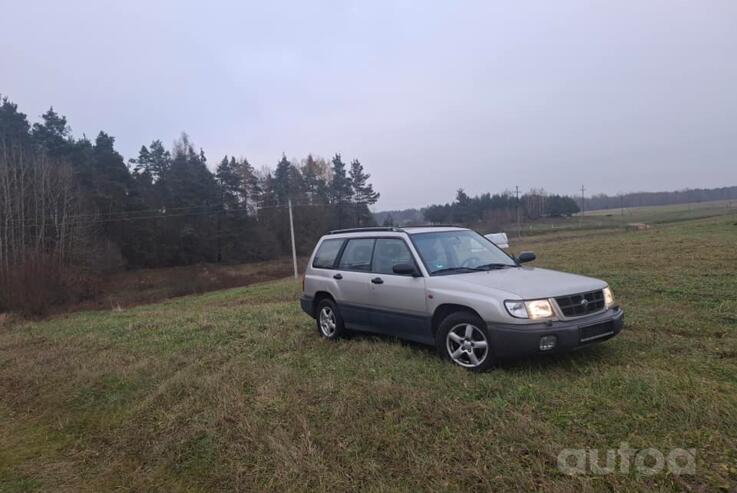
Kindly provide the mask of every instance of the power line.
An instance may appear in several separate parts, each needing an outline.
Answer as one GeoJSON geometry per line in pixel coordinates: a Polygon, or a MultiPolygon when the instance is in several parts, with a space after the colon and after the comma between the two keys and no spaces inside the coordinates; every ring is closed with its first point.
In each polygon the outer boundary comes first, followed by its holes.
{"type": "MultiPolygon", "coordinates": [[[[264,205],[256,203],[252,206],[248,206],[239,208],[225,208],[220,203],[212,205],[186,206],[180,207],[166,207],[108,212],[77,214],[70,215],[65,218],[71,220],[91,218],[91,222],[111,222],[142,218],[147,219],[153,217],[178,217],[183,214],[171,214],[171,212],[183,212],[188,211],[207,212],[210,210],[215,213],[223,211],[238,211],[247,210],[257,211],[263,209],[277,209],[275,208],[287,209],[289,205],[283,204],[264,205]],[[141,216],[138,214],[155,214],[152,216],[141,216]]],[[[296,203],[292,207],[337,207],[333,204],[296,203]]],[[[13,224],[24,222],[29,225],[34,225],[34,218],[23,221],[8,220],[8,223],[13,224]]],[[[360,203],[349,203],[340,205],[343,207],[360,206],[373,204],[358,202],[360,203]]]]}
{"type": "MultiPolygon", "coordinates": [[[[67,216],[64,221],[64,226],[86,226],[124,222],[131,222],[141,220],[163,220],[171,218],[204,216],[221,214],[238,213],[248,213],[255,212],[258,216],[258,211],[266,209],[289,209],[288,205],[259,206],[235,208],[225,208],[221,205],[213,206],[200,206],[188,208],[178,208],[182,210],[191,209],[197,209],[205,207],[216,210],[206,210],[194,212],[186,212],[175,214],[164,211],[154,215],[139,215],[126,217],[122,216],[88,220],[79,220],[77,219],[89,217],[89,215],[79,215],[67,216]]],[[[23,228],[58,227],[62,225],[58,221],[55,223],[51,221],[44,223],[27,221],[19,226],[23,228]]],[[[331,208],[337,206],[330,204],[298,204],[294,207],[320,207],[331,208]]],[[[367,203],[351,203],[349,204],[343,204],[342,207],[353,207],[365,205],[371,205],[367,203]]],[[[16,225],[20,222],[11,220],[6,223],[12,225],[16,225]]]]}
{"type": "MultiPolygon", "coordinates": [[[[112,220],[124,220],[129,218],[146,217],[144,216],[139,216],[136,214],[149,213],[167,214],[171,211],[181,211],[201,209],[205,208],[210,209],[220,208],[222,207],[219,203],[218,205],[206,206],[195,206],[172,208],[143,209],[131,211],[123,211],[103,213],[75,214],[67,216],[66,219],[72,219],[72,220],[88,218],[95,220],[106,217],[112,220]]],[[[9,220],[9,224],[16,224],[21,221],[17,221],[9,220]]],[[[25,221],[25,223],[32,224],[33,218],[32,218],[25,221]]]]}

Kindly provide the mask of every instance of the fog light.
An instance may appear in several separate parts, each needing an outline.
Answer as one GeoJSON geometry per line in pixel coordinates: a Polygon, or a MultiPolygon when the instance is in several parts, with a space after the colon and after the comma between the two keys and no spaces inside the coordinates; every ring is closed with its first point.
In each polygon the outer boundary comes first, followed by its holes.
{"type": "Polygon", "coordinates": [[[551,335],[553,336],[544,336],[540,338],[539,349],[542,351],[547,351],[551,350],[556,346],[557,340],[557,336],[551,335]]]}

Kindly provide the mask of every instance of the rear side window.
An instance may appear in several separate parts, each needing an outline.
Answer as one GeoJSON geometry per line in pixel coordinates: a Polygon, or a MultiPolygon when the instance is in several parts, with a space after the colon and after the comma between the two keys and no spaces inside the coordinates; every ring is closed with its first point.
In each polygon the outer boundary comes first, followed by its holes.
{"type": "Polygon", "coordinates": [[[318,268],[333,268],[338,254],[344,242],[342,239],[329,239],[323,241],[320,245],[313,261],[313,267],[318,268]]]}
{"type": "Polygon", "coordinates": [[[373,251],[374,239],[350,239],[348,242],[341,257],[339,265],[339,269],[348,270],[371,271],[371,260],[373,251]]]}

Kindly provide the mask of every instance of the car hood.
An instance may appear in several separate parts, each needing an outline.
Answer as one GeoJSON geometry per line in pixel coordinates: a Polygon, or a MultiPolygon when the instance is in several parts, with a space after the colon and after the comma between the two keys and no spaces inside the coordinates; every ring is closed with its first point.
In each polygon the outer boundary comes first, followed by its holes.
{"type": "Polygon", "coordinates": [[[437,278],[454,285],[459,289],[473,285],[481,290],[490,289],[506,292],[521,299],[547,298],[602,289],[607,286],[605,282],[594,278],[547,269],[526,267],[509,268],[479,272],[438,276],[437,278]]]}

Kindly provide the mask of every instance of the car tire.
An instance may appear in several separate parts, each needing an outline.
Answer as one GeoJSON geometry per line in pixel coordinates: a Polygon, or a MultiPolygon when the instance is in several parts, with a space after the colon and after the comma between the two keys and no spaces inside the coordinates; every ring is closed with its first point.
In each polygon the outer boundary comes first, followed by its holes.
{"type": "Polygon", "coordinates": [[[321,336],[327,339],[333,340],[342,336],[345,332],[345,327],[336,303],[331,298],[324,298],[317,304],[316,311],[316,327],[321,336]]]}
{"type": "Polygon", "coordinates": [[[442,320],[436,333],[436,345],[439,353],[443,358],[468,370],[478,372],[486,371],[493,367],[494,361],[492,348],[488,330],[483,320],[473,313],[465,311],[460,311],[449,314],[442,320]]]}

